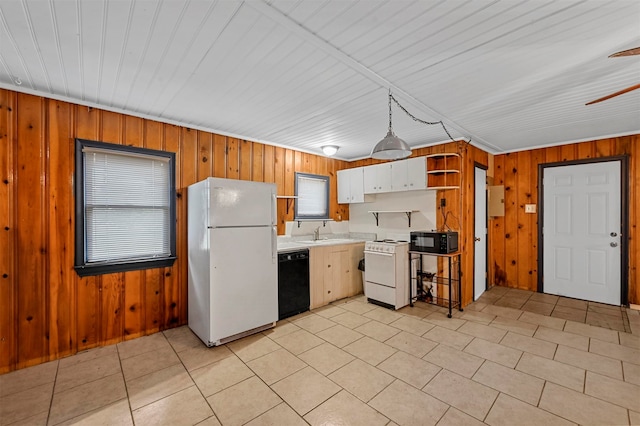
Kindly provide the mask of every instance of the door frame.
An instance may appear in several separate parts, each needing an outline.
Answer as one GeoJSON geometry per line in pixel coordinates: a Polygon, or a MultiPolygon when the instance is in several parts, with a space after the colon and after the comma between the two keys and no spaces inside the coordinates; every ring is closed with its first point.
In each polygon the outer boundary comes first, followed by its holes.
{"type": "MultiPolygon", "coordinates": [[[[484,184],[485,186],[485,214],[486,220],[485,249],[485,291],[489,289],[488,282],[489,252],[489,234],[488,230],[489,226],[488,213],[488,196],[486,188],[487,186],[486,178],[484,184]]],[[[473,251],[473,272],[472,277],[473,299],[475,302],[475,258],[476,260],[475,251],[475,227],[476,221],[475,208],[476,204],[475,191],[476,187],[475,176],[475,170],[476,168],[484,170],[486,174],[488,171],[488,166],[474,161],[474,187],[474,197],[473,204],[474,208],[473,235],[474,238],[473,243],[474,250],[473,251]]]]}
{"type": "Polygon", "coordinates": [[[543,183],[544,169],[552,167],[557,167],[619,161],[620,163],[620,185],[621,229],[622,237],[620,240],[621,296],[620,305],[628,305],[628,276],[629,256],[628,251],[629,229],[629,155],[612,156],[547,163],[538,164],[538,200],[539,204],[538,215],[538,269],[537,292],[543,293],[544,289],[543,263],[544,245],[543,235],[544,219],[544,187],[543,183]]]}

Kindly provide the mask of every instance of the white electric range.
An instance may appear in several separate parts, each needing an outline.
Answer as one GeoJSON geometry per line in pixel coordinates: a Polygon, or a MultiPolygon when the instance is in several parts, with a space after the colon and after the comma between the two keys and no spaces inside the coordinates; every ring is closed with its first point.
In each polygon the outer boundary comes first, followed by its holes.
{"type": "Polygon", "coordinates": [[[366,242],[364,252],[365,257],[364,286],[364,292],[369,302],[397,310],[409,304],[409,259],[408,255],[409,247],[408,241],[389,239],[385,240],[366,242]]]}

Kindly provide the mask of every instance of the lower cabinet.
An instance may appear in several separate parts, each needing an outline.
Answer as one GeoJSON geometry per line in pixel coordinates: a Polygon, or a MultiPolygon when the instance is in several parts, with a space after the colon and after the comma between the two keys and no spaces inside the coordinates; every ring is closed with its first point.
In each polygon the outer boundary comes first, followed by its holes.
{"type": "Polygon", "coordinates": [[[363,255],[364,243],[311,247],[309,256],[310,264],[310,308],[312,309],[326,305],[335,300],[353,296],[362,292],[362,275],[358,268],[358,264],[363,255]]]}

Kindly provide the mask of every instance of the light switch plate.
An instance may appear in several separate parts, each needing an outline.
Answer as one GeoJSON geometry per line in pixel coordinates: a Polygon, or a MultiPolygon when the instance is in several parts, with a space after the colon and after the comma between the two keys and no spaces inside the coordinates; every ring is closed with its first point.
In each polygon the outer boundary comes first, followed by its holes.
{"type": "Polygon", "coordinates": [[[536,213],[536,205],[534,204],[525,204],[525,213],[536,213]]]}

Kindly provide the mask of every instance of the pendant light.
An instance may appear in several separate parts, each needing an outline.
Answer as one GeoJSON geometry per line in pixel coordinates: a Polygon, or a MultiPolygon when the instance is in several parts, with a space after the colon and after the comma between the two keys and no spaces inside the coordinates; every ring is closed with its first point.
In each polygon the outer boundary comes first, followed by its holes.
{"type": "Polygon", "coordinates": [[[389,91],[389,126],[387,135],[380,141],[376,144],[371,153],[371,157],[375,159],[388,160],[397,160],[406,158],[411,155],[411,149],[407,143],[395,135],[392,129],[392,116],[391,103],[392,97],[390,89],[389,91]]]}

